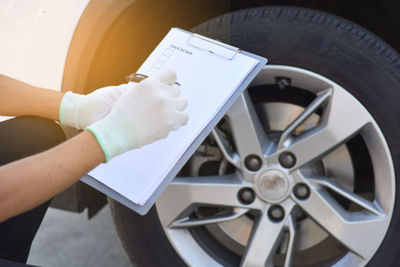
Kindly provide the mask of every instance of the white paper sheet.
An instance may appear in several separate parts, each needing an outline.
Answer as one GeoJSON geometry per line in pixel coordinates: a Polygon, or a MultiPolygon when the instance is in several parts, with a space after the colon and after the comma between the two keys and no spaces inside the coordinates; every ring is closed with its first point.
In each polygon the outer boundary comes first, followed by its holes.
{"type": "Polygon", "coordinates": [[[231,61],[227,59],[189,45],[188,42],[189,34],[178,29],[173,28],[156,48],[137,72],[150,75],[163,69],[173,69],[177,72],[182,94],[188,99],[188,106],[186,111],[189,115],[189,120],[187,124],[176,131],[171,132],[167,138],[135,150],[130,151],[111,160],[106,164],[101,164],[89,173],[89,175],[138,205],[142,205],[146,202],[197,136],[206,126],[256,65],[258,61],[250,57],[237,53],[231,61]]]}

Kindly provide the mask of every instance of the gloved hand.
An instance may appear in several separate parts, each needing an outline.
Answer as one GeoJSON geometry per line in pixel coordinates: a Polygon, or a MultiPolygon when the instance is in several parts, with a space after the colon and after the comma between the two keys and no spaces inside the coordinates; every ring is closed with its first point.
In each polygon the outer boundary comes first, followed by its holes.
{"type": "Polygon", "coordinates": [[[86,127],[103,118],[110,112],[113,105],[123,92],[127,90],[127,88],[136,85],[136,83],[130,83],[128,84],[122,84],[118,86],[110,86],[98,89],[90,94],[86,95],[77,94],[69,91],[64,95],[60,104],[59,117],[61,124],[65,126],[70,126],[79,129],[85,129],[86,127]]]}
{"type": "Polygon", "coordinates": [[[127,89],[125,93],[116,101],[110,113],[103,119],[88,127],[87,130],[91,131],[95,136],[105,155],[106,161],[128,150],[137,148],[168,136],[169,132],[178,128],[187,122],[188,118],[187,114],[183,112],[187,105],[187,101],[184,97],[180,96],[180,89],[178,85],[174,84],[176,80],[176,73],[172,71],[165,71],[154,77],[150,77],[127,89]]]}

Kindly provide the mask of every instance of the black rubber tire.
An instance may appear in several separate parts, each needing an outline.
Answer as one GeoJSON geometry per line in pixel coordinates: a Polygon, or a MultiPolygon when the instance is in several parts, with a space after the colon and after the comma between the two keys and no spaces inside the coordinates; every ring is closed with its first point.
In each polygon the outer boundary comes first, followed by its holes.
{"type": "MultiPolygon", "coordinates": [[[[396,175],[400,170],[400,104],[400,61],[398,53],[373,34],[349,21],[330,14],[308,9],[289,7],[263,7],[246,10],[242,10],[213,19],[198,26],[193,30],[199,33],[214,38],[268,58],[270,64],[276,64],[300,67],[315,72],[336,82],[345,88],[359,100],[375,118],[387,141],[393,158],[396,175]]],[[[180,266],[184,265],[168,241],[160,226],[155,206],[147,215],[142,217],[112,201],[111,205],[117,230],[131,261],[140,266],[180,266]]],[[[394,214],[386,236],[378,251],[370,262],[370,266],[400,266],[399,250],[400,232],[399,198],[396,197],[394,214]]],[[[396,183],[396,192],[400,192],[399,183],[396,183]]]]}

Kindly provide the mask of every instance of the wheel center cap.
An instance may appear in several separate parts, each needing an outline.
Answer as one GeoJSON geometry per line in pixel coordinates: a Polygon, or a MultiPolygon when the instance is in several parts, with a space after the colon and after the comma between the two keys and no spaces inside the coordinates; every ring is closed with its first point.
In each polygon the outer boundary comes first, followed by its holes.
{"type": "Polygon", "coordinates": [[[282,172],[278,170],[263,170],[257,174],[255,182],[256,182],[256,190],[259,197],[268,202],[272,203],[276,203],[280,201],[286,197],[289,191],[289,180],[286,175],[282,172]]]}

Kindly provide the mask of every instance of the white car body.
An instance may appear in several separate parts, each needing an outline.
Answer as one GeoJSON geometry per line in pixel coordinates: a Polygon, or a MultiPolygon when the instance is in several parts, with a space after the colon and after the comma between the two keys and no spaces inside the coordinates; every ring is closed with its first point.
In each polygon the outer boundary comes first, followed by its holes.
{"type": "Polygon", "coordinates": [[[2,0],[0,3],[0,34],[1,38],[0,47],[0,73],[7,75],[33,85],[57,90],[61,90],[64,68],[69,46],[76,27],[83,12],[90,0],[2,0]]]}

